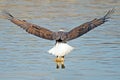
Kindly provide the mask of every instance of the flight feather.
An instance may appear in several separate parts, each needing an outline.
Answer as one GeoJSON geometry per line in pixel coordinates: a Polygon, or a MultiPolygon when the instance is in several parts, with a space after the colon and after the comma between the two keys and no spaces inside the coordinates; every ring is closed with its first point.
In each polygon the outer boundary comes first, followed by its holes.
{"type": "Polygon", "coordinates": [[[79,37],[91,30],[94,29],[94,28],[99,26],[107,21],[108,21],[108,20],[113,12],[114,12],[114,9],[110,10],[109,10],[106,15],[101,18],[98,19],[96,18],[91,21],[85,23],[79,26],[74,28],[70,31],[67,33],[67,37],[66,40],[68,41],[79,37]]]}
{"type": "Polygon", "coordinates": [[[19,26],[25,30],[27,30],[25,31],[36,36],[46,39],[51,40],[55,40],[53,38],[53,34],[54,32],[40,26],[30,23],[25,20],[21,20],[14,17],[8,12],[4,11],[4,13],[6,16],[8,20],[9,20],[13,23],[19,26]]]}

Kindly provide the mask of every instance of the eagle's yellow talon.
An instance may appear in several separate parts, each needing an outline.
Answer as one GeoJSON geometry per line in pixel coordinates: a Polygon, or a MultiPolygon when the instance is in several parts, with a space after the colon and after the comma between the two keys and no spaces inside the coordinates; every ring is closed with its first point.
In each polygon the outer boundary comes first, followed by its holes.
{"type": "Polygon", "coordinates": [[[57,58],[56,57],[55,62],[64,62],[64,58],[57,58]]]}

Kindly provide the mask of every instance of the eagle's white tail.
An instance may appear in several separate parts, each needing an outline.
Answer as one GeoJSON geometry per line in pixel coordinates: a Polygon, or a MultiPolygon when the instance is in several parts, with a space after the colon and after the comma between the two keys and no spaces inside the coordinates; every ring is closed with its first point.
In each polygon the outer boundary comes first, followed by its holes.
{"type": "Polygon", "coordinates": [[[49,52],[49,53],[54,55],[57,56],[63,56],[71,52],[74,48],[69,45],[66,43],[61,43],[57,42],[55,46],[47,52],[49,52]]]}

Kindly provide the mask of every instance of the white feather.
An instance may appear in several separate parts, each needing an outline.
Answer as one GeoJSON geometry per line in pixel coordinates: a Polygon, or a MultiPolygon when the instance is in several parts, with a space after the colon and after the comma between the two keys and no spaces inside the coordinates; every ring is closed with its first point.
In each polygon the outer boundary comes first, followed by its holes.
{"type": "Polygon", "coordinates": [[[69,45],[66,43],[61,43],[57,42],[55,46],[47,52],[49,52],[49,53],[54,55],[57,56],[63,56],[71,52],[74,48],[69,45]]]}

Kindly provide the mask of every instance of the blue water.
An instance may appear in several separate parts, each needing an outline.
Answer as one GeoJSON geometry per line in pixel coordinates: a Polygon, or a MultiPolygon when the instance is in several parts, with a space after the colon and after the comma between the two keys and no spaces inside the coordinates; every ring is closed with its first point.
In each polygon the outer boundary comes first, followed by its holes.
{"type": "Polygon", "coordinates": [[[9,20],[4,19],[3,15],[0,13],[0,80],[120,80],[120,24],[120,1],[118,0],[58,0],[8,0],[0,0],[0,10],[6,9],[7,10],[15,16],[20,19],[24,19],[28,21],[39,25],[45,27],[54,31],[58,31],[58,29],[63,28],[67,31],[68,31],[77,26],[83,23],[91,20],[95,18],[99,18],[105,15],[106,11],[114,7],[116,8],[116,12],[112,15],[110,21],[102,25],[82,36],[81,37],[67,43],[76,48],[69,55],[65,56],[65,63],[64,63],[66,67],[65,69],[56,69],[56,64],[54,61],[55,56],[48,54],[48,50],[53,47],[53,46],[55,42],[42,39],[27,33],[23,30],[17,26],[8,21],[9,20]]]}

